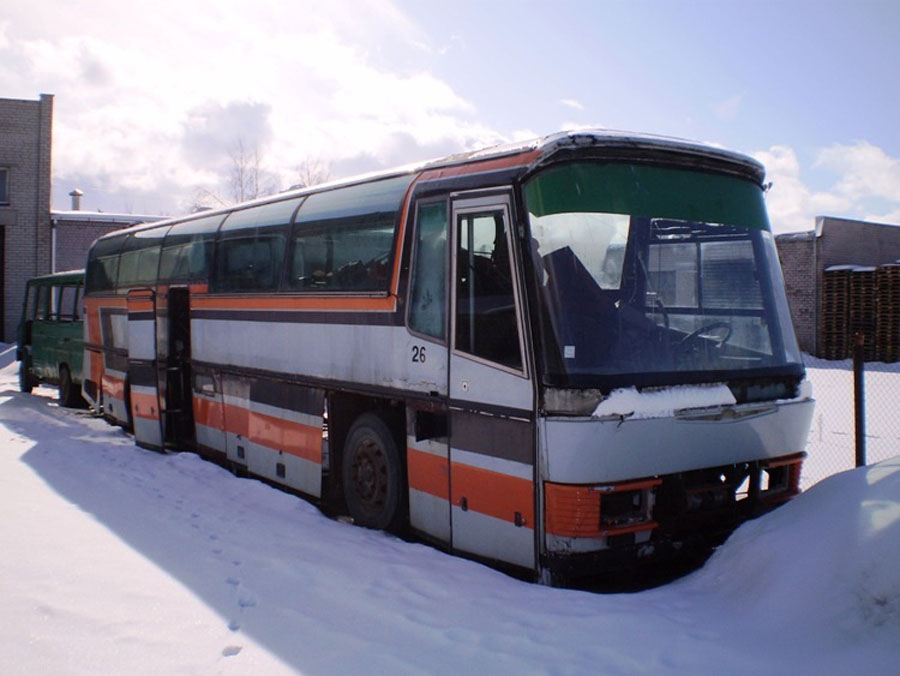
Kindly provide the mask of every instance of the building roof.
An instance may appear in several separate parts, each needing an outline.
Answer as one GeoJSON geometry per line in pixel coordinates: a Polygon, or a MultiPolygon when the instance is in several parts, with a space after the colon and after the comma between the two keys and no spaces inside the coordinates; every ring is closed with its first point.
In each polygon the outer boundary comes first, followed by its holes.
{"type": "Polygon", "coordinates": [[[55,211],[51,211],[51,221],[58,222],[66,222],[118,224],[127,225],[163,220],[167,216],[97,212],[77,210],[55,211]]]}

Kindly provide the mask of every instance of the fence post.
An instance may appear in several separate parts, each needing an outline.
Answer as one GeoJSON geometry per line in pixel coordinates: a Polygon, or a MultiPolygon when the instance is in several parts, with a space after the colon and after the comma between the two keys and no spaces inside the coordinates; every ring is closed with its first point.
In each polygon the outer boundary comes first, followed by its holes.
{"type": "Polygon", "coordinates": [[[856,333],[853,354],[855,430],[855,457],[856,468],[866,465],[865,438],[865,408],[864,385],[864,350],[865,336],[861,333],[856,333]]]}

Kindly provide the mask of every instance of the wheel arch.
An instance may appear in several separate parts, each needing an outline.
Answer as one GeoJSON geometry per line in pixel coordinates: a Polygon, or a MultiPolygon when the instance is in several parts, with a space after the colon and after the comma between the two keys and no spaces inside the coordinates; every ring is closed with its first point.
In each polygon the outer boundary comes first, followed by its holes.
{"type": "Polygon", "coordinates": [[[351,429],[356,421],[366,413],[375,415],[383,422],[392,435],[399,455],[402,486],[401,499],[405,505],[408,485],[406,455],[406,408],[403,401],[345,392],[333,391],[326,394],[328,416],[329,460],[329,469],[324,494],[329,496],[328,501],[339,509],[346,510],[347,508],[341,476],[344,447],[351,429]]]}

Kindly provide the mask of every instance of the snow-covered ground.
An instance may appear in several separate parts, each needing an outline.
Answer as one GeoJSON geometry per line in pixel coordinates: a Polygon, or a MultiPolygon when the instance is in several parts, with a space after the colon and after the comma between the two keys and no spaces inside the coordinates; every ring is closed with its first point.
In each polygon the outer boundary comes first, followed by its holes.
{"type": "MultiPolygon", "coordinates": [[[[162,455],[137,449],[124,433],[82,413],[58,408],[48,388],[27,396],[16,392],[15,366],[8,351],[1,354],[0,409],[0,674],[190,673],[261,674],[293,673],[731,673],[897,673],[900,656],[900,457],[825,479],[782,509],[741,527],[700,571],[667,586],[635,594],[600,594],[540,587],[421,545],[328,520],[309,504],[253,480],[239,479],[189,453],[162,455]]],[[[811,433],[811,453],[847,435],[852,463],[852,425],[844,426],[839,398],[833,411],[824,407],[834,392],[819,382],[821,372],[835,370],[815,365],[810,371],[824,412],[811,433]]],[[[871,433],[896,451],[899,426],[895,419],[871,433]]],[[[886,374],[883,386],[900,383],[900,374],[886,374]]]]}

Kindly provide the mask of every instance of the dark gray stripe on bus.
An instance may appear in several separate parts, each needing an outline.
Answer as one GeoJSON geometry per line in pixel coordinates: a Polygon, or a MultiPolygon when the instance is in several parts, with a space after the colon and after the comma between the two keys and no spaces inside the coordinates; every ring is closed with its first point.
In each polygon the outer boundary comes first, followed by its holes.
{"type": "Polygon", "coordinates": [[[152,311],[138,311],[134,312],[129,312],[128,317],[129,321],[153,321],[155,318],[155,313],[152,311]]]}
{"type": "Polygon", "coordinates": [[[158,377],[155,362],[151,361],[143,361],[129,360],[128,367],[129,380],[132,385],[156,388],[158,384],[158,377]]]}
{"type": "Polygon", "coordinates": [[[251,401],[281,409],[317,416],[322,416],[324,409],[324,391],[283,382],[274,382],[270,380],[258,379],[251,382],[250,395],[251,401]]]}
{"type": "Polygon", "coordinates": [[[534,464],[535,453],[531,426],[528,422],[460,411],[451,411],[451,447],[483,455],[501,458],[530,465],[534,464]]]}
{"type": "Polygon", "coordinates": [[[127,372],[129,364],[127,353],[125,350],[118,350],[114,351],[107,348],[104,352],[104,364],[106,369],[109,369],[122,372],[127,372]]]}
{"type": "Polygon", "coordinates": [[[381,326],[399,326],[403,324],[402,314],[394,312],[332,312],[310,311],[278,311],[256,310],[191,310],[191,319],[198,319],[228,321],[249,321],[275,323],[302,323],[381,326]]]}
{"type": "Polygon", "coordinates": [[[517,418],[528,420],[534,419],[533,412],[529,409],[523,409],[491,404],[484,402],[451,399],[448,404],[452,409],[474,413],[486,413],[502,417],[517,418]]]}

